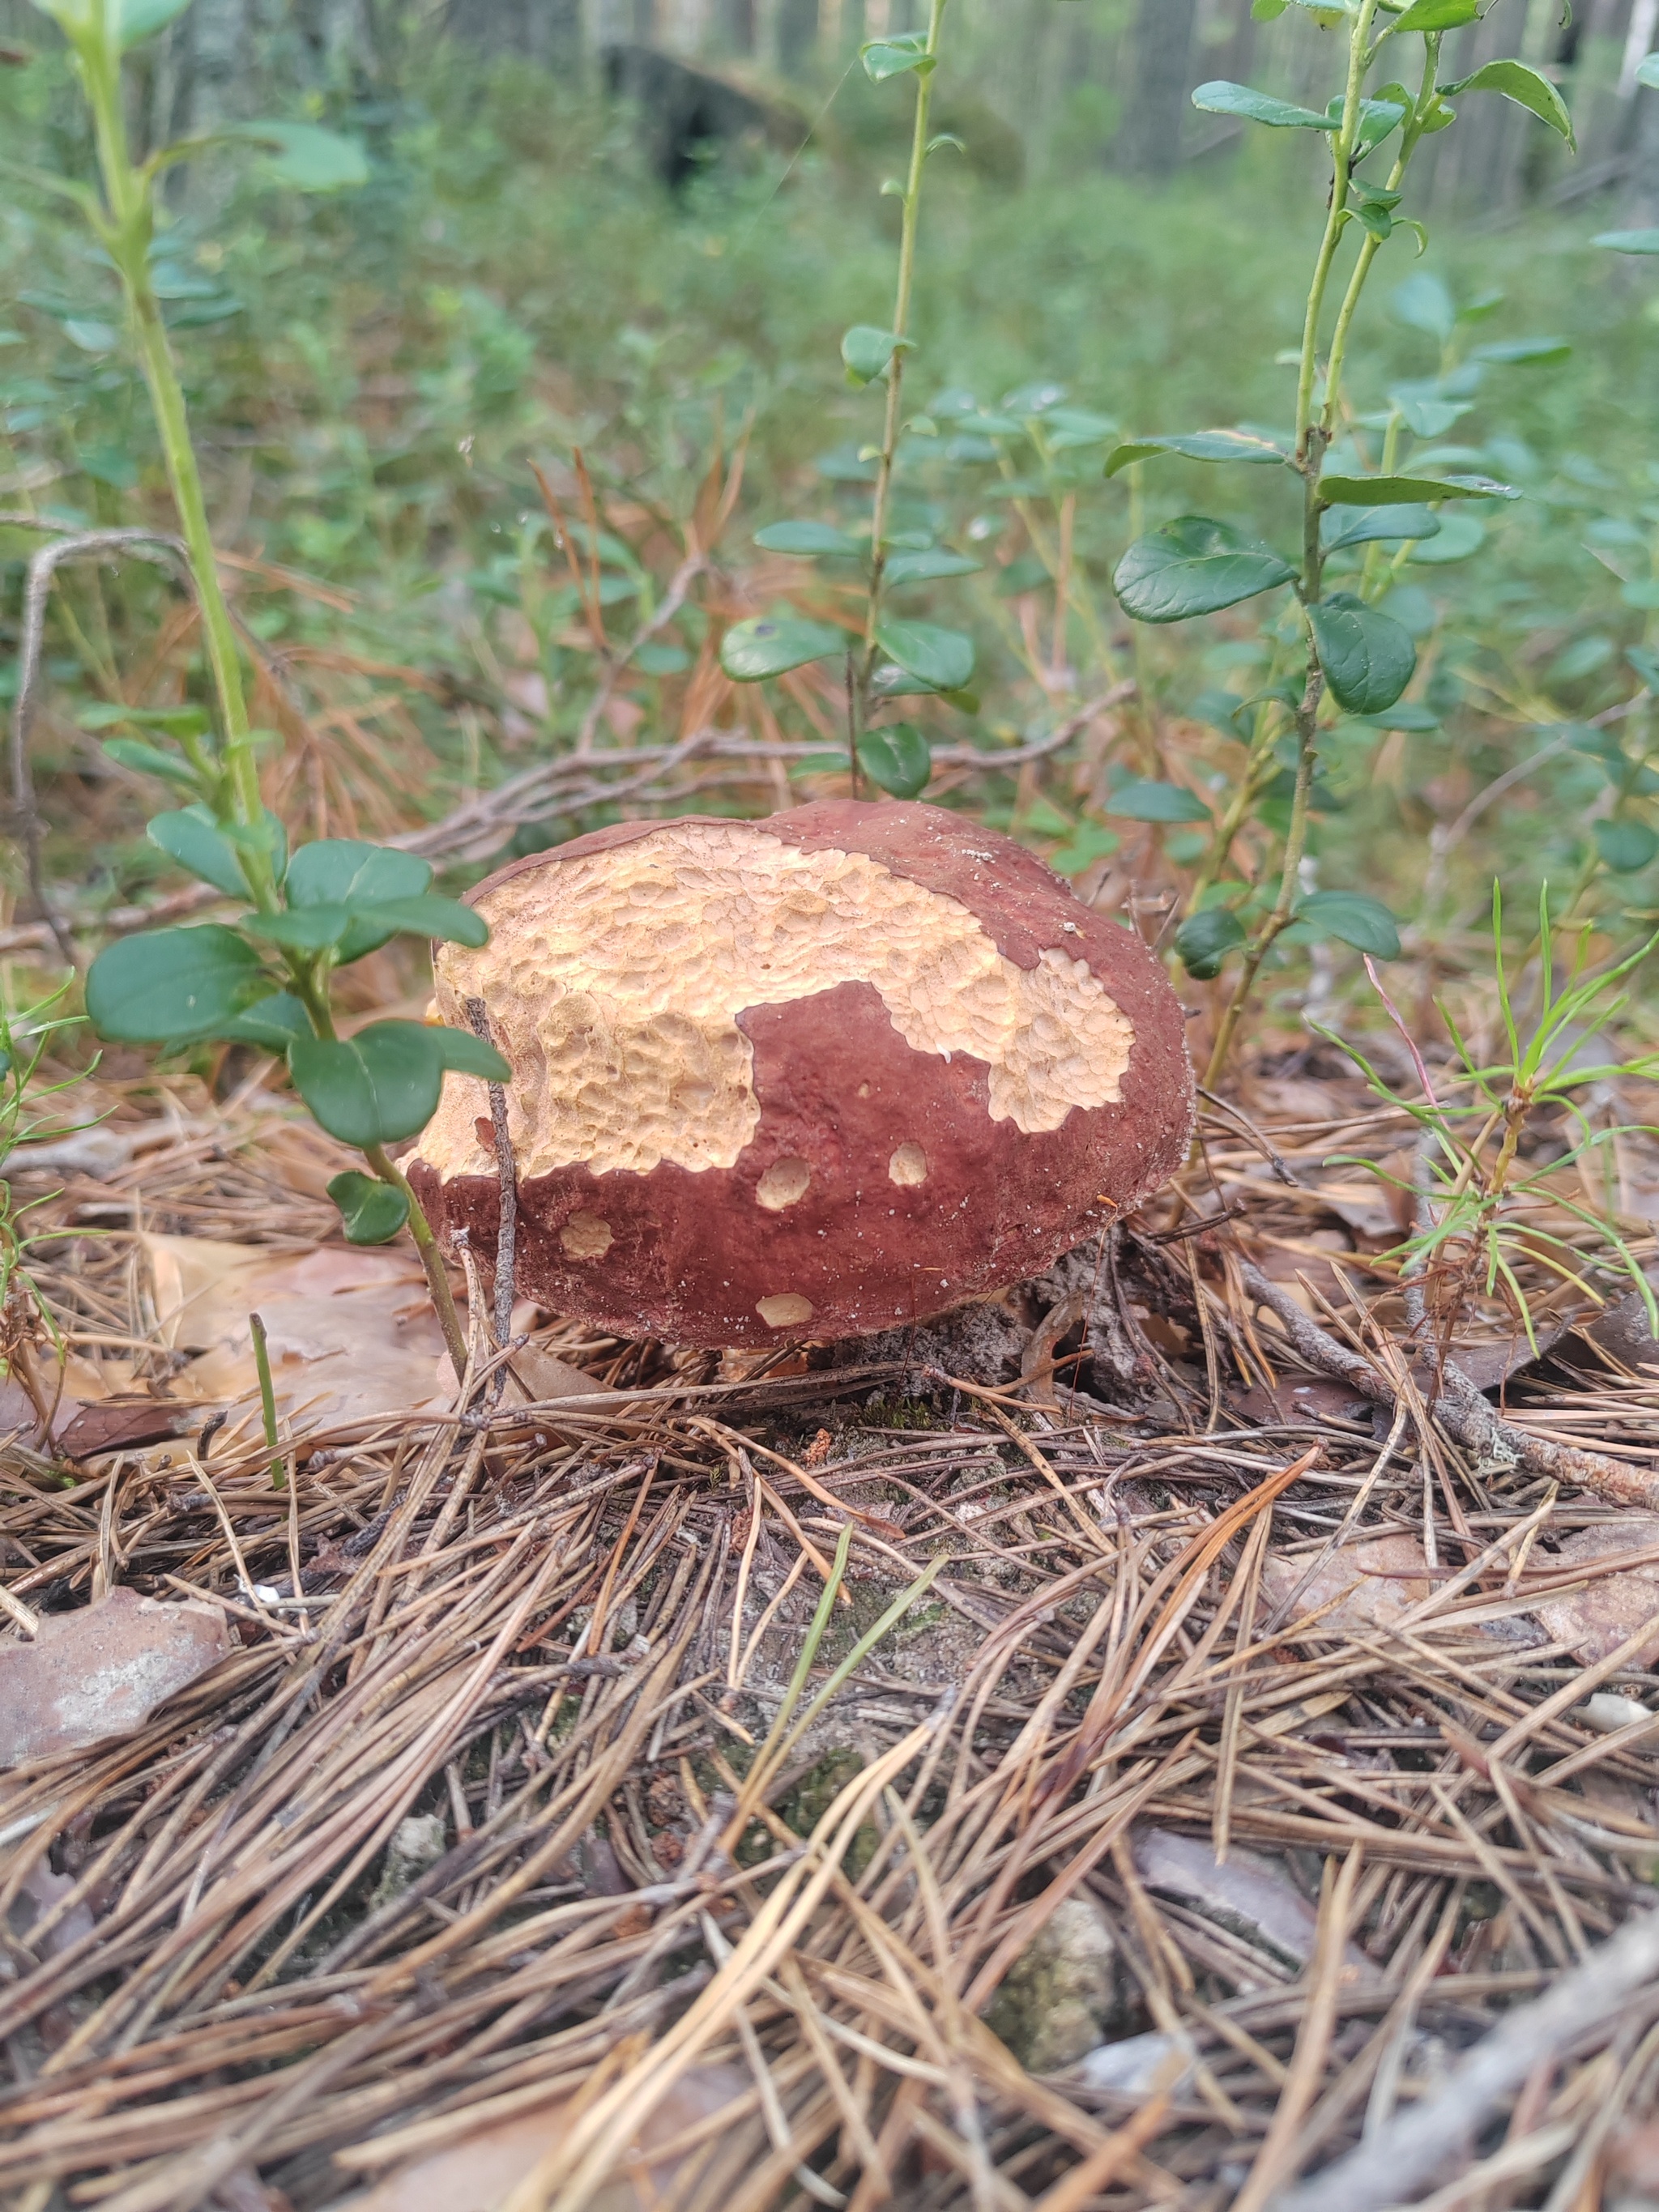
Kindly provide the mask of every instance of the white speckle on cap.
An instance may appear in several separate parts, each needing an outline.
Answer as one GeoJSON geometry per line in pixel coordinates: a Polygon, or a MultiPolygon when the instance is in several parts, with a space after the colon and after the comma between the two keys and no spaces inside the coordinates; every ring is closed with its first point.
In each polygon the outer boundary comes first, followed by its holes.
{"type": "Polygon", "coordinates": [[[759,1178],[755,1194],[761,1207],[780,1212],[796,1203],[805,1195],[811,1180],[811,1170],[807,1162],[798,1158],[787,1158],[773,1163],[759,1178]]]}

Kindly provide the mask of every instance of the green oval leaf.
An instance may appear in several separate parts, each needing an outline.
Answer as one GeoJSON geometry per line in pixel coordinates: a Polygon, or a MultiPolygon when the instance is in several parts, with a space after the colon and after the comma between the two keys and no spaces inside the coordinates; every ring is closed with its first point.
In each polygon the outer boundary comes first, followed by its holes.
{"type": "Polygon", "coordinates": [[[1412,31],[1430,33],[1458,27],[1480,19],[1481,0],[1413,0],[1403,14],[1398,17],[1392,27],[1396,32],[1412,31]]]}
{"type": "Polygon", "coordinates": [[[783,521],[767,526],[755,533],[754,543],[765,550],[802,557],[858,556],[865,548],[848,533],[830,525],[808,520],[783,521]]]}
{"type": "Polygon", "coordinates": [[[972,676],[976,654],[973,640],[964,634],[922,622],[891,621],[883,623],[877,631],[877,643],[900,668],[929,687],[942,691],[962,690],[972,676]]]}
{"type": "Polygon", "coordinates": [[[1419,702],[1401,701],[1392,708],[1375,714],[1362,714],[1352,718],[1358,725],[1389,731],[1400,731],[1410,733],[1431,733],[1442,728],[1441,721],[1431,709],[1419,702]]]}
{"type": "Polygon", "coordinates": [[[313,841],[297,848],[289,862],[284,881],[284,893],[290,907],[343,903],[356,900],[406,899],[424,893],[434,875],[431,864],[413,854],[356,840],[332,839],[313,841]]]}
{"type": "Polygon", "coordinates": [[[1431,508],[1419,505],[1403,505],[1396,507],[1341,508],[1328,508],[1322,517],[1322,542],[1326,553],[1373,542],[1394,544],[1431,539],[1442,532],[1443,523],[1431,508]]]}
{"type": "Polygon", "coordinates": [[[1045,411],[1042,419],[1043,435],[1051,451],[1075,450],[1099,444],[1115,435],[1119,426],[1115,421],[1088,410],[1058,405],[1045,411]]]}
{"type": "Polygon", "coordinates": [[[150,37],[184,12],[191,0],[110,0],[106,12],[118,51],[125,52],[150,37]]]}
{"type": "Polygon", "coordinates": [[[1471,356],[1474,361],[1497,365],[1535,365],[1556,362],[1569,357],[1573,350],[1571,339],[1540,335],[1493,342],[1476,349],[1471,356]]]}
{"type": "Polygon", "coordinates": [[[871,781],[896,799],[910,799],[918,796],[930,780],[932,770],[931,752],[926,738],[910,724],[898,723],[868,731],[858,744],[859,763],[871,781]]]}
{"type": "Polygon", "coordinates": [[[1195,980],[1208,981],[1217,976],[1228,953],[1245,943],[1246,933],[1238,917],[1228,908],[1218,907],[1206,909],[1188,917],[1176,932],[1174,947],[1188,975],[1195,980]]]}
{"type": "Polygon", "coordinates": [[[1416,670],[1416,648],[1405,626],[1350,593],[1334,593],[1306,610],[1328,686],[1339,705],[1353,714],[1376,714],[1393,706],[1405,690],[1416,670]]]}
{"type": "Polygon", "coordinates": [[[511,1070],[492,1047],[468,1033],[404,1020],[372,1023],[349,1040],[298,1039],[289,1050],[289,1068],[296,1087],[316,1120],[328,1133],[360,1149],[398,1140],[419,1133],[435,1111],[447,1068],[505,1082],[511,1070]]]}
{"type": "Polygon", "coordinates": [[[1083,873],[1086,869],[1121,848],[1121,841],[1117,833],[1095,823],[1085,821],[1078,823],[1072,830],[1065,843],[1048,855],[1048,866],[1058,874],[1070,878],[1083,873]]]}
{"type": "Polygon", "coordinates": [[[1401,950],[1396,920],[1382,902],[1358,893],[1337,890],[1311,892],[1299,902],[1295,910],[1295,935],[1301,939],[1316,942],[1335,939],[1376,958],[1392,959],[1399,957],[1401,950]]]}
{"type": "Polygon", "coordinates": [[[368,166],[363,148],[358,141],[312,124],[270,119],[226,125],[218,135],[241,139],[256,146],[267,156],[262,167],[273,179],[304,191],[325,192],[361,186],[368,180],[368,166]]]}
{"type": "Polygon", "coordinates": [[[445,942],[457,943],[479,950],[489,941],[489,927],[480,913],[463,902],[441,896],[426,894],[401,899],[352,902],[351,910],[354,920],[371,929],[385,928],[389,934],[410,934],[445,942]]]}
{"type": "Polygon", "coordinates": [[[1418,270],[1401,283],[1392,295],[1391,306],[1395,317],[1408,326],[1434,337],[1445,345],[1455,331],[1457,317],[1455,304],[1445,283],[1431,270],[1418,270]]]}
{"type": "Polygon", "coordinates": [[[1200,111],[1243,118],[1275,128],[1297,128],[1333,131],[1337,126],[1328,116],[1269,94],[1230,81],[1212,81],[1198,87],[1191,95],[1193,106],[1200,111]]]}
{"type": "Polygon", "coordinates": [[[1518,489],[1486,477],[1461,474],[1436,477],[1401,476],[1325,476],[1320,480],[1319,493],[1322,505],[1370,507],[1474,499],[1517,500],[1522,496],[1518,489]]]}
{"type": "Polygon", "coordinates": [[[1105,811],[1132,820],[1164,823],[1200,822],[1208,823],[1212,819],[1210,811],[1195,794],[1184,787],[1170,783],[1133,777],[1119,786],[1106,798],[1105,811]]]}
{"type": "Polygon", "coordinates": [[[1107,459],[1103,473],[1109,479],[1135,462],[1168,453],[1212,463],[1240,462],[1254,465],[1285,465],[1290,459],[1290,449],[1260,434],[1235,428],[1153,437],[1119,445],[1107,459]]]}
{"type": "Polygon", "coordinates": [[[908,349],[912,343],[891,331],[872,325],[854,325],[844,333],[840,349],[850,382],[862,387],[883,375],[897,350],[908,349]]]}
{"type": "Polygon", "coordinates": [[[308,1013],[301,1000],[292,994],[283,993],[258,1000],[223,1024],[216,1034],[222,1040],[252,1043],[283,1054],[295,1040],[314,1034],[308,1013]]]}
{"type": "Polygon", "coordinates": [[[911,70],[926,75],[936,67],[936,59],[927,53],[925,36],[918,32],[871,41],[860,50],[860,58],[866,73],[872,82],[880,82],[911,70]]]}
{"type": "Polygon", "coordinates": [[[187,762],[140,740],[118,738],[103,739],[102,749],[114,762],[135,772],[149,775],[190,790],[198,788],[198,777],[187,762]]]}
{"type": "Polygon", "coordinates": [[[297,1039],[288,1053],[290,1073],[302,1099],[319,1125],[331,1134],[362,1150],[416,1135],[430,1119],[439,1103],[444,1071],[442,1056],[421,1024],[386,1021],[370,1025],[349,1040],[297,1039]]]}
{"type": "Polygon", "coordinates": [[[1659,228],[1648,229],[1632,229],[1607,232],[1593,236],[1590,242],[1593,246],[1631,255],[1647,256],[1659,255],[1659,228]]]}
{"type": "Polygon", "coordinates": [[[353,909],[343,903],[330,902],[266,914],[249,914],[242,926],[252,934],[298,953],[315,954],[339,944],[351,927],[354,917],[353,909]]]}
{"type": "Polygon", "coordinates": [[[884,565],[884,580],[890,586],[896,586],[979,573],[983,564],[967,556],[940,548],[922,551],[896,551],[890,554],[884,565]]]}
{"type": "Polygon", "coordinates": [[[1126,611],[1134,619],[1152,623],[1170,623],[1221,610],[1292,580],[1296,570],[1270,547],[1210,519],[1188,516],[1171,522],[1131,544],[1115,573],[1114,586],[1126,611]]]}
{"type": "Polygon", "coordinates": [[[485,1081],[505,1084],[512,1079],[511,1066],[493,1045],[471,1032],[441,1025],[423,1024],[428,1036],[435,1040],[447,1071],[475,1076],[485,1081]]]}
{"type": "Polygon", "coordinates": [[[197,877],[233,896],[246,897],[248,885],[239,865],[234,848],[220,831],[207,809],[198,806],[158,814],[146,824],[146,835],[151,842],[197,877]]]}
{"type": "Polygon", "coordinates": [[[181,1043],[216,1037],[245,1007],[270,991],[257,951],[239,933],[221,925],[210,924],[185,928],[162,929],[116,942],[98,954],[85,986],[87,1013],[99,1036],[111,1042],[181,1043]]]}
{"type": "Polygon", "coordinates": [[[1442,518],[1438,533],[1432,540],[1415,542],[1409,557],[1413,562],[1431,565],[1449,564],[1466,559],[1480,550],[1486,541],[1486,528],[1478,516],[1464,512],[1455,512],[1442,518]]]}
{"type": "Polygon", "coordinates": [[[723,671],[732,681],[747,683],[781,675],[804,665],[844,653],[853,641],[849,633],[824,624],[802,619],[755,617],[732,625],[721,641],[720,659],[723,671]]]}
{"type": "Polygon", "coordinates": [[[347,1241],[357,1245],[379,1245],[388,1242],[402,1230],[410,1217],[409,1196],[400,1188],[356,1170],[346,1170],[334,1176],[326,1186],[327,1194],[340,1211],[347,1241]]]}
{"type": "Polygon", "coordinates": [[[1659,854],[1659,835],[1645,823],[1626,819],[1596,822],[1592,827],[1600,857],[1610,871],[1620,873],[1633,873],[1648,866],[1659,854]]]}
{"type": "Polygon", "coordinates": [[[1467,78],[1436,88],[1440,96],[1449,99],[1467,91],[1492,90],[1524,108],[1557,132],[1576,151],[1576,142],[1571,116],[1556,87],[1534,69],[1516,59],[1498,59],[1486,64],[1467,78]]]}

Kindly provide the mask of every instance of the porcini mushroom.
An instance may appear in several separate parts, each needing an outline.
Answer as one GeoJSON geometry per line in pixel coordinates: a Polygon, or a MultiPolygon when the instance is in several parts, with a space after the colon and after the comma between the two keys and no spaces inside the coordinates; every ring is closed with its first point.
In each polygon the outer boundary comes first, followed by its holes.
{"type": "MultiPolygon", "coordinates": [[[[471,895],[491,927],[484,949],[445,945],[437,956],[438,1011],[457,1024],[470,997],[484,1001],[494,1040],[513,1066],[507,1117],[519,1189],[518,1288],[607,1332],[735,1348],[842,1338],[926,1318],[1042,1269],[1166,1180],[1182,1159],[1193,1125],[1194,1087],[1180,1006],[1159,966],[1133,933],[1084,905],[1042,862],[1012,840],[926,804],[827,801],[753,822],[698,817],[609,828],[507,866],[471,895]]],[[[500,1189],[485,1084],[454,1073],[406,1169],[441,1233],[465,1226],[475,1255],[494,1252],[500,1189]]]]}

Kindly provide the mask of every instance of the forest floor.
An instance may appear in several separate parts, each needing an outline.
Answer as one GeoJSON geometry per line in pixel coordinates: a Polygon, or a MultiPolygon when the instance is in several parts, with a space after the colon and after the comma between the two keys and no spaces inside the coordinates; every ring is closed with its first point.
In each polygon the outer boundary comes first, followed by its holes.
{"type": "MultiPolygon", "coordinates": [[[[41,1198],[40,1279],[67,1357],[38,1347],[4,1411],[0,1820],[5,1947],[0,2196],[15,2208],[633,2207],[1261,2207],[1347,2153],[1307,2203],[1593,2206],[1659,2197],[1659,1995],[1647,1907],[1659,1862],[1659,1376],[1644,1317],[1562,1295],[1532,1344],[1489,1324],[1449,1346],[1492,1417],[1484,1431],[1401,1316],[1399,1194],[1352,1162],[1408,1163],[1413,1126],[1322,1051],[1256,1070],[1205,1116],[1196,1164],[1102,1250],[931,1328],[767,1360],[594,1340],[522,1305],[513,1383],[495,1397],[483,1337],[459,1395],[413,1265],[338,1243],[322,1185],[340,1161],[279,1092],[94,1077],[76,1097],[82,1131],[9,1164],[15,1199],[41,1198]],[[263,1442],[247,1317],[269,1334],[283,1451],[263,1442]],[[843,1534],[851,1550],[821,1639],[811,1632],[843,1534]],[[810,1725],[781,1733],[804,1650],[810,1725]]],[[[1632,1137],[1620,1158],[1641,1200],[1659,1152],[1632,1137]]]]}

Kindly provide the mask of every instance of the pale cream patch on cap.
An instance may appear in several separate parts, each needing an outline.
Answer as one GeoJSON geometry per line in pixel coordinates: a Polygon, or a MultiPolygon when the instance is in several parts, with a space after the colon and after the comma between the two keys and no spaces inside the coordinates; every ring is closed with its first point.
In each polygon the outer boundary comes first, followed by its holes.
{"type": "Polygon", "coordinates": [[[767,1297],[759,1301],[756,1310],[769,1328],[781,1328],[802,1326],[811,1319],[814,1310],[811,1302],[799,1293],[783,1293],[767,1297]]]}
{"type": "Polygon", "coordinates": [[[919,1187],[927,1180],[928,1164],[926,1153],[919,1144],[908,1140],[896,1148],[891,1155],[889,1164],[890,1180],[897,1187],[919,1187]]]}
{"type": "Polygon", "coordinates": [[[755,1194],[759,1204],[768,1211],[781,1212],[797,1203],[805,1194],[811,1179],[811,1170],[807,1162],[794,1157],[776,1161],[759,1178],[755,1194]]]}
{"type": "Polygon", "coordinates": [[[583,1211],[570,1217],[559,1231],[560,1245],[568,1258],[581,1261],[602,1259],[609,1250],[614,1240],[610,1224],[596,1215],[583,1211]]]}
{"type": "MultiPolygon", "coordinates": [[[[632,842],[510,877],[480,902],[493,938],[483,950],[444,946],[436,964],[440,1002],[447,1020],[463,1027],[463,999],[485,999],[495,1042],[514,1066],[508,1119],[520,1176],[526,1178],[584,1164],[596,1174],[651,1171],[664,1161],[692,1170],[732,1166],[760,1125],[750,1045],[737,1019],[746,1008],[789,1004],[860,981],[877,990],[895,1027],[916,1052],[972,1055],[988,1066],[989,1115],[1030,1133],[1059,1128],[1071,1110],[1120,1103],[1134,1029],[1082,958],[1047,948],[1031,969],[1008,960],[967,907],[854,852],[805,852],[755,825],[703,819],[665,825],[632,842]]],[[[495,1173],[473,1127],[487,1102],[480,1079],[452,1075],[419,1151],[446,1177],[495,1173]]]]}

